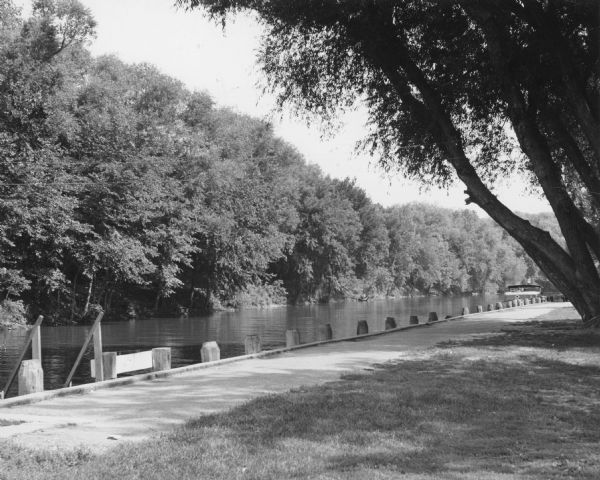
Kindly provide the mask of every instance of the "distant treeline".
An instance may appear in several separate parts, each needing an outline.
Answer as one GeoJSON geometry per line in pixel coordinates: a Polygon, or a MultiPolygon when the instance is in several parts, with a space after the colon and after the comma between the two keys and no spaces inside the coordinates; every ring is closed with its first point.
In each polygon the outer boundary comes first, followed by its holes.
{"type": "MultiPolygon", "coordinates": [[[[87,13],[38,7],[25,22],[6,0],[0,0],[0,292],[4,318],[32,317],[40,312],[53,321],[80,321],[100,307],[114,317],[141,314],[204,311],[217,307],[413,294],[450,294],[499,290],[508,283],[540,279],[540,272],[517,244],[505,236],[500,228],[468,211],[453,211],[416,204],[385,209],[375,204],[350,180],[332,180],[305,162],[295,149],[276,137],[267,123],[214,106],[208,94],[187,91],[181,83],[149,65],[129,65],[111,56],[92,58],[84,45],[94,25],[87,13]]],[[[555,231],[550,215],[534,219],[555,231]]]]}

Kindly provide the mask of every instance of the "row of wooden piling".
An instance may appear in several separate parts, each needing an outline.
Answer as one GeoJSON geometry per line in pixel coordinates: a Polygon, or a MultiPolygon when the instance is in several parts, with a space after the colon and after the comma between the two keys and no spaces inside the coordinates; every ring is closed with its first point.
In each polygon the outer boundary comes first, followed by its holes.
{"type": "MultiPolygon", "coordinates": [[[[167,347],[155,348],[151,351],[119,356],[116,352],[102,352],[100,322],[100,315],[90,333],[90,337],[94,337],[95,356],[91,363],[92,373],[98,381],[117,378],[119,373],[150,368],[154,371],[166,370],[171,368],[171,349],[167,347]]],[[[18,394],[21,395],[43,391],[43,373],[41,362],[40,318],[31,333],[33,359],[21,361],[18,376],[18,394]]],[[[518,299],[487,304],[487,311],[498,310],[549,301],[559,301],[563,299],[541,297],[518,299]]],[[[216,341],[202,343],[200,351],[202,363],[211,362],[220,360],[220,349],[216,341]]],[[[245,355],[260,353],[262,349],[261,338],[257,335],[247,335],[244,340],[245,355]]],[[[318,326],[316,342],[328,341],[333,339],[333,330],[331,324],[318,326]]],[[[301,344],[299,330],[291,329],[285,332],[286,348],[297,346],[301,344]]],[[[364,319],[357,322],[356,332],[357,336],[369,334],[368,322],[364,319]]],[[[386,330],[397,329],[396,317],[386,317],[384,328],[386,330]]],[[[439,320],[437,312],[429,312],[426,323],[431,323],[439,320]]],[[[409,325],[418,325],[420,321],[418,315],[410,315],[409,320],[409,325]]],[[[470,314],[469,308],[464,306],[459,317],[470,314]]],[[[484,312],[483,305],[477,305],[476,312],[484,312]]],[[[81,357],[86,346],[87,342],[82,349],[81,357]]],[[[444,318],[453,318],[448,315],[444,318]]],[[[78,366],[77,362],[73,370],[78,366]]]]}

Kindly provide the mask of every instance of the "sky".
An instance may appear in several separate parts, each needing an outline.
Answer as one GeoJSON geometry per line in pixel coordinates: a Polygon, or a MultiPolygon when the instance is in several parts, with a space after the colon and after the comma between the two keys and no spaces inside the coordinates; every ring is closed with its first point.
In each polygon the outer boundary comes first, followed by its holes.
{"type": "MultiPolygon", "coordinates": [[[[416,201],[424,202],[450,208],[468,208],[485,215],[476,205],[465,207],[464,185],[458,184],[448,190],[433,188],[426,189],[417,182],[405,180],[399,175],[387,175],[376,166],[377,159],[356,151],[355,146],[365,135],[366,113],[360,108],[345,115],[340,122],[341,126],[334,135],[325,134],[318,124],[309,126],[286,111],[276,111],[274,97],[263,93],[264,77],[255,63],[255,53],[259,45],[261,30],[259,23],[250,16],[238,17],[227,23],[226,28],[208,19],[199,11],[186,11],[173,6],[173,0],[80,0],[92,13],[98,23],[96,39],[89,46],[94,55],[115,54],[124,61],[134,63],[146,62],[156,65],[161,71],[182,81],[190,90],[206,90],[213,98],[217,105],[270,121],[277,135],[295,146],[311,164],[318,164],[324,173],[336,178],[356,178],[357,184],[367,192],[372,200],[385,206],[416,201]]],[[[549,210],[547,202],[539,198],[524,194],[524,186],[517,177],[500,180],[494,191],[509,208],[524,212],[536,212],[549,210]]],[[[30,9],[31,0],[14,0],[15,4],[22,6],[26,15],[30,9]]]]}

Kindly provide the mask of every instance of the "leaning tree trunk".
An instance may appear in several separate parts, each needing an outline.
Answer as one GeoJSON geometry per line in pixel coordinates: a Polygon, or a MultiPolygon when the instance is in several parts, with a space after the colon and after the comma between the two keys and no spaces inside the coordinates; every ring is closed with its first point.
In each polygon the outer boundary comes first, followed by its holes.
{"type": "MultiPolygon", "coordinates": [[[[482,181],[465,152],[462,138],[439,96],[417,64],[412,58],[404,41],[393,33],[388,36],[380,29],[377,34],[387,40],[385,44],[374,43],[365,47],[365,52],[373,64],[384,72],[403,104],[413,115],[426,123],[441,150],[445,152],[449,163],[454,167],[459,178],[467,187],[468,203],[476,203],[515,239],[561,292],[573,303],[586,325],[600,327],[600,279],[590,249],[597,252],[598,246],[593,243],[597,235],[589,227],[564,190],[559,174],[553,167],[552,159],[537,128],[524,113],[518,94],[510,83],[504,85],[504,92],[513,124],[522,147],[532,161],[534,171],[548,198],[567,241],[568,251],[564,249],[545,231],[534,226],[508,209],[489,189],[482,181]],[[419,90],[420,98],[414,96],[414,86],[419,90]],[[397,63],[388,62],[393,55],[397,63]]],[[[499,70],[505,69],[503,56],[494,51],[495,41],[492,34],[489,39],[492,58],[496,55],[495,67],[499,70]]],[[[509,80],[510,75],[504,72],[509,80]]]]}

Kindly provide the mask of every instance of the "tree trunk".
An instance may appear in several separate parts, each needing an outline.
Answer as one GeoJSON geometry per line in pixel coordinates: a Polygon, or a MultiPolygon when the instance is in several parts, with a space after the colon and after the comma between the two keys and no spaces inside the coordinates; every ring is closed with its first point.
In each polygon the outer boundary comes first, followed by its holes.
{"type": "Polygon", "coordinates": [[[83,317],[85,317],[88,312],[94,283],[94,274],[92,274],[89,284],[83,311],[83,317]]]}
{"type": "Polygon", "coordinates": [[[562,272],[565,278],[555,275],[555,262],[550,258],[545,258],[532,248],[526,249],[529,254],[572,302],[586,323],[594,323],[600,312],[600,277],[590,251],[598,252],[600,239],[583,217],[568,194],[562,182],[561,175],[553,159],[546,141],[528,108],[508,62],[507,50],[510,46],[508,41],[499,30],[493,17],[483,9],[471,8],[470,12],[481,28],[487,41],[488,51],[493,65],[502,81],[502,92],[508,108],[508,113],[518,140],[522,149],[531,161],[532,168],[556,216],[567,245],[571,267],[562,272]]]}
{"type": "MultiPolygon", "coordinates": [[[[597,294],[600,290],[600,281],[586,241],[581,238],[586,235],[585,222],[566,193],[562,184],[551,169],[551,162],[545,161],[540,142],[535,139],[535,130],[525,123],[520,123],[523,118],[513,114],[513,124],[522,144],[534,163],[537,175],[556,214],[568,244],[569,252],[565,251],[549,234],[516,215],[501,202],[482,181],[465,153],[461,136],[444,107],[437,93],[432,87],[424,74],[412,59],[404,41],[394,34],[387,36],[385,32],[378,30],[379,38],[386,38],[386,44],[371,44],[367,53],[373,63],[384,72],[405,106],[430,129],[438,145],[447,155],[448,162],[452,164],[461,180],[467,186],[468,202],[475,202],[485,211],[519,243],[548,277],[573,303],[585,322],[600,326],[600,298],[597,294]],[[420,98],[414,96],[414,86],[419,90],[420,98]],[[397,64],[391,63],[389,58],[396,58],[397,64]],[[402,69],[404,75],[399,74],[398,68],[402,69]]],[[[513,96],[506,100],[513,106],[516,100],[513,96]]],[[[365,32],[358,31],[358,40],[365,32]]]]}
{"type": "Polygon", "coordinates": [[[161,298],[162,297],[160,289],[159,289],[155,297],[154,308],[154,309],[155,314],[158,310],[161,298]]]}
{"type": "Polygon", "coordinates": [[[72,322],[75,314],[76,308],[76,295],[78,279],[80,274],[80,269],[78,269],[75,275],[73,280],[72,295],[71,309],[70,316],[70,321],[72,322]]]}

